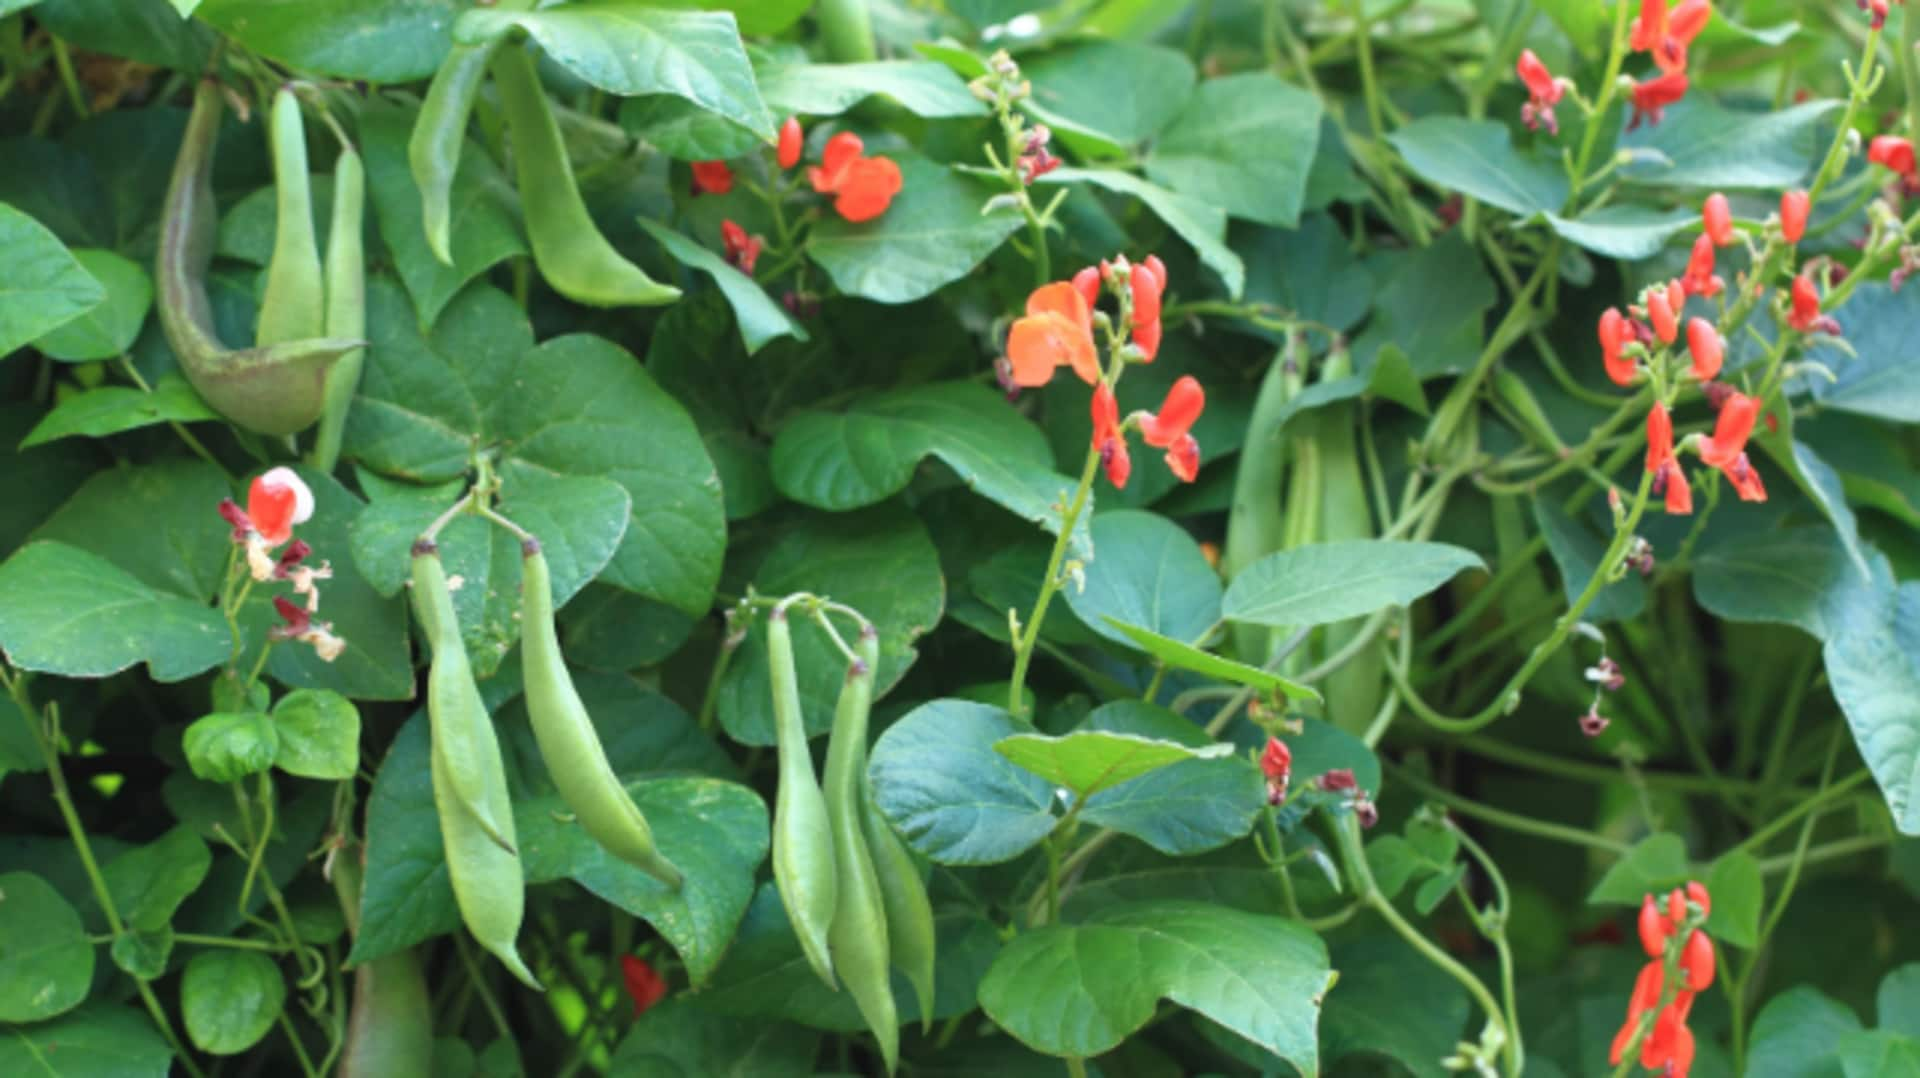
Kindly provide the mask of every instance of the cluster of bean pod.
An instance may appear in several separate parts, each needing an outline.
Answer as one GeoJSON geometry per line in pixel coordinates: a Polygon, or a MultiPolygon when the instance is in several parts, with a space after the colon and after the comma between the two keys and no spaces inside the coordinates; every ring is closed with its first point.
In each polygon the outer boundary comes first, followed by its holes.
{"type": "Polygon", "coordinates": [[[867,778],[868,726],[879,656],[874,626],[863,621],[838,702],[830,738],[823,782],[817,782],[802,715],[787,602],[770,611],[767,632],[779,771],[772,850],[775,879],[793,927],[812,968],[831,987],[845,987],[879,1043],[889,1074],[898,1062],[898,1016],[888,966],[898,967],[915,989],[924,1026],[932,1014],[935,934],[930,901],[911,855],[874,806],[867,778]]]}

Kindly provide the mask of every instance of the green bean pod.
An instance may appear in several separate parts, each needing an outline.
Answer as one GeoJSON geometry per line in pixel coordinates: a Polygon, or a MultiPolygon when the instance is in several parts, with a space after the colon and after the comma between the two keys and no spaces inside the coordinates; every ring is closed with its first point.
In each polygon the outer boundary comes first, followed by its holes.
{"type": "Polygon", "coordinates": [[[160,322],[166,337],[190,383],[217,412],[246,429],[269,435],[292,434],[312,424],[321,412],[328,370],[342,355],[365,342],[339,338],[306,339],[237,350],[226,347],[215,331],[205,279],[214,251],[218,218],[210,181],[223,105],[219,85],[205,78],[196,87],[194,103],[166,195],[155,267],[160,322]]]}
{"type": "Polygon", "coordinates": [[[433,647],[428,704],[432,738],[431,779],[452,889],[464,923],[477,941],[502,961],[517,978],[537,990],[543,989],[517,953],[516,942],[524,912],[524,874],[515,846],[512,808],[503,764],[490,719],[474,684],[437,547],[429,540],[420,540],[413,549],[413,593],[433,647]]]}
{"type": "Polygon", "coordinates": [[[871,626],[864,625],[856,646],[858,658],[850,665],[837,705],[823,780],[832,837],[838,899],[830,926],[829,943],[835,970],[879,1044],[889,1074],[898,1062],[899,1040],[897,1005],[891,989],[889,921],[884,897],[866,835],[863,777],[866,769],[868,724],[878,661],[877,636],[871,626]]]}
{"type": "Polygon", "coordinates": [[[886,914],[891,963],[907,977],[915,992],[919,1007],[923,1031],[931,1028],[934,1005],[936,934],[933,914],[927,891],[910,852],[873,803],[871,788],[864,772],[861,776],[861,821],[877,877],[886,914]]]}
{"type": "MultiPolygon", "coordinates": [[[[430,1073],[433,1043],[432,1011],[424,972],[415,949],[406,948],[356,966],[352,1000],[336,1078],[391,1078],[430,1073]]],[[[333,861],[333,881],[350,933],[359,934],[362,873],[357,857],[348,854],[333,861]]]]}
{"type": "Polygon", "coordinates": [[[620,254],[594,224],[580,195],[562,137],[529,54],[522,48],[506,48],[494,57],[491,66],[511,135],[518,188],[535,262],[544,278],[560,294],[579,303],[596,306],[659,305],[678,300],[681,290],[653,281],[643,270],[620,254]]]}
{"type": "MultiPolygon", "coordinates": [[[[1304,387],[1297,352],[1298,336],[1290,336],[1286,345],[1272,360],[1257,393],[1245,443],[1239,458],[1220,566],[1222,574],[1228,581],[1253,563],[1280,549],[1285,520],[1282,508],[1282,495],[1291,445],[1280,430],[1290,414],[1290,403],[1304,387]]],[[[1232,651],[1242,662],[1264,663],[1272,647],[1272,630],[1262,626],[1235,624],[1228,627],[1232,651]]]]}
{"type": "MultiPolygon", "coordinates": [[[[1357,441],[1358,406],[1352,401],[1339,401],[1300,417],[1313,438],[1320,467],[1318,529],[1312,543],[1374,538],[1376,531],[1357,441]]],[[[1378,644],[1364,648],[1331,673],[1320,686],[1325,700],[1325,717],[1335,725],[1358,737],[1372,724],[1385,693],[1384,654],[1378,644]]],[[[1349,645],[1365,627],[1366,617],[1361,617],[1323,627],[1318,644],[1319,658],[1325,658],[1349,645]]],[[[1352,373],[1350,353],[1340,347],[1328,356],[1320,376],[1323,383],[1347,377],[1352,373]]]]}
{"type": "MultiPolygon", "coordinates": [[[[343,146],[335,168],[333,208],[325,266],[326,300],[324,331],[331,336],[363,339],[366,335],[364,228],[365,177],[361,159],[352,145],[343,146]]],[[[314,465],[330,474],[337,464],[344,428],[361,375],[366,349],[356,348],[342,356],[327,376],[323,409],[313,455],[314,465]]]]}
{"type": "Polygon", "coordinates": [[[434,75],[409,138],[408,154],[411,173],[421,193],[424,229],[430,249],[443,264],[453,265],[450,247],[451,193],[477,92],[501,39],[497,38],[482,45],[455,45],[434,75]]]}
{"type": "Polygon", "coordinates": [[[878,58],[867,0],[816,0],[813,6],[816,21],[828,58],[838,63],[869,62],[878,58]]]}
{"type": "Polygon", "coordinates": [[[521,646],[527,711],[542,756],[564,800],[587,833],[606,850],[677,891],[682,885],[682,873],[658,851],[649,823],[613,771],[589,715],[565,667],[555,629],[549,567],[537,539],[523,541],[521,646]]]}
{"type": "Polygon", "coordinates": [[[791,630],[785,609],[776,607],[767,616],[767,637],[779,773],[771,851],[776,884],[802,949],[816,973],[831,987],[837,987],[829,942],[838,897],[833,830],[825,798],[815,774],[801,709],[791,630]]]}
{"type": "Polygon", "coordinates": [[[283,86],[274,96],[268,119],[269,140],[275,180],[276,224],[274,248],[266,270],[266,279],[256,325],[256,344],[262,346],[321,336],[325,322],[325,295],[321,260],[315,232],[306,135],[299,101],[291,89],[283,86]]]}

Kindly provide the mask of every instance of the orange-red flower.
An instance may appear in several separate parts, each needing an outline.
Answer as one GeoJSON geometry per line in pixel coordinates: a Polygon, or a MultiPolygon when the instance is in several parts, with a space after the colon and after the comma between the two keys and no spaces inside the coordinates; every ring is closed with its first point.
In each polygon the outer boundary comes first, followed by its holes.
{"type": "Polygon", "coordinates": [[[1711,4],[1706,0],[1684,0],[1669,12],[1664,0],[1642,0],[1642,14],[1632,23],[1629,46],[1634,50],[1648,52],[1662,71],[1670,74],[1684,71],[1687,63],[1687,46],[1704,29],[1711,16],[1711,4]]]}
{"type": "Polygon", "coordinates": [[[1720,410],[1713,435],[1699,439],[1698,449],[1701,459],[1710,466],[1724,469],[1742,455],[1757,418],[1760,402],[1757,398],[1740,393],[1730,393],[1720,410]]]}
{"type": "Polygon", "coordinates": [[[1695,317],[1689,320],[1687,327],[1688,346],[1692,361],[1691,372],[1695,378],[1703,382],[1713,380],[1721,370],[1724,358],[1724,348],[1722,340],[1712,323],[1703,318],[1695,317]]]}
{"type": "Polygon", "coordinates": [[[1012,380],[1016,385],[1031,388],[1047,384],[1058,366],[1069,365],[1088,384],[1100,381],[1100,366],[1092,334],[1091,307],[1073,283],[1064,281],[1046,284],[1029,295],[1025,316],[1013,322],[1006,349],[1012,368],[1012,380]]]}
{"type": "Polygon", "coordinates": [[[1259,766],[1266,781],[1269,805],[1278,805],[1285,799],[1290,777],[1291,753],[1287,745],[1276,737],[1270,737],[1260,756],[1259,766]]]}
{"type": "Polygon", "coordinates": [[[1762,502],[1767,500],[1766,490],[1759,474],[1752,465],[1747,454],[1742,452],[1726,465],[1722,466],[1721,470],[1735,490],[1741,501],[1762,502]]]}
{"type": "Polygon", "coordinates": [[[1633,359],[1624,354],[1624,348],[1631,338],[1632,330],[1627,318],[1616,308],[1608,308],[1598,322],[1598,332],[1605,370],[1609,378],[1617,384],[1624,386],[1631,384],[1637,372],[1637,366],[1633,359]]]}
{"type": "Polygon", "coordinates": [[[1795,278],[1790,290],[1791,308],[1787,320],[1790,327],[1801,332],[1821,332],[1836,336],[1841,335],[1841,327],[1835,319],[1822,313],[1822,301],[1814,281],[1805,273],[1795,278]]]}
{"type": "Polygon", "coordinates": [[[1528,91],[1530,100],[1522,107],[1522,120],[1529,130],[1534,130],[1543,125],[1554,135],[1558,134],[1557,123],[1553,108],[1564,94],[1564,87],[1530,48],[1520,54],[1516,66],[1516,72],[1528,91]]]}
{"type": "Polygon", "coordinates": [[[1640,939],[1650,961],[1640,969],[1630,998],[1626,1020],[1612,1042],[1609,1059],[1616,1066],[1623,1060],[1649,1011],[1659,1010],[1641,1042],[1639,1061],[1643,1067],[1662,1072],[1669,1078],[1686,1078],[1695,1054],[1695,1041],[1686,1024],[1695,996],[1710,986],[1714,976],[1714,950],[1710,939],[1701,927],[1687,928],[1687,898],[1692,898],[1704,914],[1709,908],[1706,888],[1690,881],[1684,894],[1677,888],[1668,895],[1664,912],[1651,894],[1644,897],[1639,919],[1640,939]],[[1681,977],[1667,1000],[1666,961],[1675,936],[1684,930],[1688,932],[1676,961],[1681,977]]]}
{"type": "Polygon", "coordinates": [[[723,220],[721,228],[725,260],[749,276],[754,272],[755,265],[764,245],[763,239],[756,235],[750,235],[733,220],[723,220]]]}
{"type": "Polygon", "coordinates": [[[1916,172],[1916,156],[1913,144],[1907,138],[1883,134],[1872,139],[1869,144],[1867,156],[1869,161],[1890,169],[1905,178],[1912,179],[1916,172]]]}
{"type": "Polygon", "coordinates": [[[1804,235],[1810,210],[1809,194],[1803,190],[1793,190],[1782,193],[1780,205],[1780,217],[1783,237],[1790,243],[1797,243],[1804,235]]]}
{"type": "MultiPolygon", "coordinates": [[[[1658,473],[1669,463],[1674,460],[1673,429],[1670,414],[1665,405],[1656,401],[1648,414],[1647,433],[1648,446],[1645,465],[1648,472],[1658,473]]],[[[1646,932],[1646,926],[1643,922],[1642,931],[1646,932]]]]}
{"type": "Polygon", "coordinates": [[[1667,73],[1652,79],[1635,82],[1631,94],[1632,116],[1628,125],[1629,130],[1637,128],[1643,120],[1656,126],[1662,118],[1664,109],[1682,99],[1687,91],[1689,83],[1686,73],[1680,70],[1667,73]]]}
{"type": "Polygon", "coordinates": [[[270,546],[277,546],[291,538],[294,526],[311,518],[314,508],[313,495],[308,487],[292,469],[282,466],[271,469],[253,480],[249,488],[246,516],[255,532],[270,546]]]}
{"type": "Polygon", "coordinates": [[[864,144],[858,136],[848,132],[841,132],[828,141],[823,152],[822,165],[809,169],[809,179],[816,192],[835,195],[835,210],[849,222],[865,222],[883,214],[902,187],[902,175],[897,164],[888,158],[863,156],[864,144]]]}
{"type": "Polygon", "coordinates": [[[1162,336],[1161,313],[1161,301],[1167,277],[1165,266],[1157,256],[1149,255],[1139,264],[1133,266],[1128,276],[1132,303],[1132,340],[1141,352],[1143,362],[1151,362],[1156,356],[1162,336]]]}
{"type": "Polygon", "coordinates": [[[1110,386],[1103,380],[1096,384],[1091,404],[1091,415],[1093,428],[1092,447],[1100,456],[1102,466],[1110,482],[1117,488],[1124,488],[1130,476],[1131,467],[1129,454],[1119,419],[1117,401],[1110,386]]]}
{"type": "Polygon", "coordinates": [[[1680,280],[1684,295],[1718,296],[1724,289],[1724,282],[1713,273],[1715,262],[1715,245],[1710,235],[1704,233],[1696,239],[1689,260],[1687,270],[1680,280]]]}
{"type": "MultiPolygon", "coordinates": [[[[1654,475],[1653,488],[1656,493],[1664,493],[1667,513],[1675,515],[1691,514],[1692,508],[1690,485],[1674,451],[1671,417],[1664,405],[1657,402],[1649,412],[1647,427],[1648,448],[1645,468],[1654,475]]],[[[1643,908],[1640,930],[1644,944],[1650,932],[1658,932],[1657,910],[1654,922],[1649,924],[1647,910],[1643,908]]]]}
{"type": "Polygon", "coordinates": [[[1646,298],[1646,308],[1649,321],[1657,338],[1664,344],[1671,344],[1676,340],[1679,329],[1676,312],[1684,301],[1684,289],[1678,289],[1679,296],[1674,295],[1675,289],[1667,286],[1650,289],[1646,298]]]}
{"type": "Polygon", "coordinates": [[[723,160],[693,162],[691,166],[695,193],[717,194],[726,194],[731,190],[733,183],[733,172],[723,160]]]}
{"type": "Polygon", "coordinates": [[[1148,445],[1168,450],[1165,458],[1170,471],[1183,482],[1194,482],[1201,461],[1199,445],[1190,433],[1191,427],[1204,409],[1204,392],[1199,382],[1191,376],[1183,376],[1175,382],[1157,413],[1144,413],[1138,418],[1143,437],[1148,445]]]}
{"type": "Polygon", "coordinates": [[[633,1001],[636,1016],[642,1014],[661,1000],[667,993],[666,980],[645,961],[634,955],[622,955],[620,960],[625,990],[633,1001]]]}
{"type": "Polygon", "coordinates": [[[1735,238],[1729,202],[1722,192],[1713,192],[1704,202],[1702,212],[1703,230],[1715,246],[1726,246],[1732,244],[1735,238]]]}
{"type": "Polygon", "coordinates": [[[796,117],[789,116],[784,122],[779,132],[777,145],[776,156],[779,167],[785,169],[794,167],[800,160],[804,146],[804,134],[801,124],[796,117]]]}

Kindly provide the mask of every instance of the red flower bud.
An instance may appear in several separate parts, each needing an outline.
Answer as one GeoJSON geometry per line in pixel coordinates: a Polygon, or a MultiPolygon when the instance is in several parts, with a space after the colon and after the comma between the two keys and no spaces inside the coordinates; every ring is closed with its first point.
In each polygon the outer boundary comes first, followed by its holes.
{"type": "Polygon", "coordinates": [[[1790,243],[1797,243],[1803,236],[1806,228],[1810,207],[1809,194],[1803,190],[1786,191],[1781,197],[1780,208],[1781,225],[1783,237],[1790,243]]]}
{"type": "Polygon", "coordinates": [[[1699,452],[1702,459],[1708,465],[1723,469],[1742,455],[1758,414],[1760,401],[1756,398],[1734,391],[1728,397],[1719,414],[1713,434],[1699,442],[1699,452]]]}
{"type": "Polygon", "coordinates": [[[1913,145],[1909,139],[1890,135],[1882,135],[1872,139],[1869,144],[1867,155],[1869,161],[1890,169],[1904,177],[1912,177],[1916,171],[1916,157],[1913,145]]]}
{"type": "Polygon", "coordinates": [[[1692,358],[1691,372],[1695,378],[1703,382],[1713,380],[1721,370],[1724,358],[1723,342],[1714,326],[1704,318],[1692,317],[1687,324],[1688,347],[1692,358]]]}
{"type": "Polygon", "coordinates": [[[1703,991],[1712,984],[1715,973],[1715,952],[1710,939],[1704,931],[1697,929],[1691,933],[1682,950],[1680,965],[1687,990],[1695,992],[1703,991]]]}
{"type": "Polygon", "coordinates": [[[781,169],[793,168],[801,159],[804,143],[804,133],[800,123],[796,117],[789,116],[784,122],[779,132],[777,148],[777,161],[781,169]]]}
{"type": "Polygon", "coordinates": [[[724,161],[695,161],[691,166],[695,194],[727,194],[733,185],[733,173],[724,161]]]}
{"type": "Polygon", "coordinates": [[[1664,344],[1671,344],[1676,340],[1679,328],[1676,313],[1676,309],[1669,296],[1668,290],[1664,288],[1655,288],[1649,291],[1646,301],[1647,314],[1657,338],[1664,344]]]}
{"type": "Polygon", "coordinates": [[[1714,192],[1707,197],[1702,210],[1704,232],[1715,246],[1726,246],[1732,244],[1735,238],[1729,203],[1725,195],[1719,192],[1714,192]]]}
{"type": "Polygon", "coordinates": [[[1623,354],[1623,350],[1629,339],[1631,328],[1625,316],[1616,308],[1609,308],[1603,313],[1598,324],[1598,333],[1603,355],[1603,363],[1608,377],[1617,384],[1623,386],[1631,384],[1637,372],[1635,362],[1623,354]]]}

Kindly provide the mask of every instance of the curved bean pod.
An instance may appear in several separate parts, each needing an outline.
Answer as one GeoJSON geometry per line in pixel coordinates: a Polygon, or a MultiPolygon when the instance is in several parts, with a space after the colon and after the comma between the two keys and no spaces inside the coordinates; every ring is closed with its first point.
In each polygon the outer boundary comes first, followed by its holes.
{"type": "MultiPolygon", "coordinates": [[[[331,335],[346,338],[366,337],[365,271],[363,220],[365,193],[364,169],[357,151],[350,145],[343,147],[335,169],[333,208],[325,266],[326,302],[324,331],[331,335]]],[[[365,348],[355,348],[342,356],[326,377],[324,403],[314,453],[314,465],[330,473],[337,464],[344,428],[363,368],[365,348]]]]}
{"type": "Polygon", "coordinates": [[[861,777],[861,822],[878,880],[886,916],[892,965],[901,971],[913,987],[919,1004],[923,1031],[930,1029],[934,1010],[936,933],[930,900],[911,853],[873,803],[871,788],[863,769],[861,777]]]}
{"type": "Polygon", "coordinates": [[[887,1071],[892,1074],[898,1061],[899,1039],[897,1007],[891,988],[889,926],[882,890],[865,834],[863,778],[867,753],[867,730],[878,660],[877,637],[870,626],[864,626],[856,647],[858,659],[850,666],[837,705],[824,776],[824,790],[832,833],[838,897],[829,932],[830,950],[837,974],[880,1044],[887,1071]]]}
{"type": "MultiPolygon", "coordinates": [[[[336,1078],[386,1078],[430,1073],[433,1043],[432,1012],[425,976],[416,949],[406,948],[356,966],[352,1002],[336,1078]]],[[[338,857],[333,864],[333,881],[349,930],[358,935],[362,873],[356,856],[338,857]]]]}
{"type": "Polygon", "coordinates": [[[779,774],[772,838],[772,860],[776,883],[794,930],[813,969],[830,986],[836,986],[829,936],[838,899],[833,831],[825,798],[816,778],[802,715],[790,626],[785,609],[775,607],[768,616],[767,633],[779,774]]]}
{"type": "Polygon", "coordinates": [[[410,170],[421,193],[424,228],[429,247],[442,264],[453,265],[450,247],[450,220],[451,192],[476,95],[500,39],[477,45],[455,45],[434,75],[409,138],[408,151],[410,170]]]}
{"type": "Polygon", "coordinates": [[[284,86],[275,93],[268,122],[271,157],[275,178],[276,208],[275,244],[266,271],[266,281],[256,323],[256,344],[264,346],[319,336],[324,331],[325,299],[321,261],[315,233],[306,136],[300,105],[294,91],[284,86]]]}

